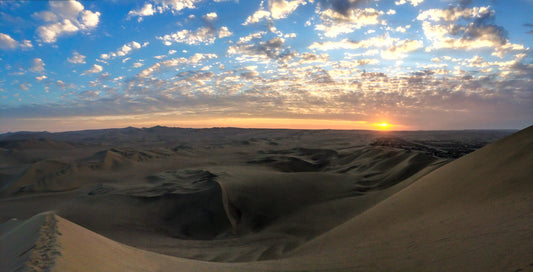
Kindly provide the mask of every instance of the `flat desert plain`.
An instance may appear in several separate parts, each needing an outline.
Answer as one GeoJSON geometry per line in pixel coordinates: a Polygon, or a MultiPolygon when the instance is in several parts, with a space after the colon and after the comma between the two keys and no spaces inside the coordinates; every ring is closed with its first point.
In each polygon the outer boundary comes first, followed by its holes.
{"type": "Polygon", "coordinates": [[[93,130],[57,133],[37,132],[19,132],[0,135],[0,271],[533,271],[533,126],[519,131],[500,130],[428,131],[357,131],[248,129],[230,128],[194,129],[155,127],[142,129],[129,127],[122,129],[93,130]]]}

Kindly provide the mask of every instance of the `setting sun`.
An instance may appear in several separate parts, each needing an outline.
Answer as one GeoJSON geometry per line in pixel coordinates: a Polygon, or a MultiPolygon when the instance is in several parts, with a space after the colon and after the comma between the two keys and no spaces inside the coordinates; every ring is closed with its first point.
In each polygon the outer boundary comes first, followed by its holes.
{"type": "Polygon", "coordinates": [[[381,123],[377,123],[375,124],[378,128],[382,130],[386,130],[390,128],[390,125],[387,123],[383,122],[381,123]]]}

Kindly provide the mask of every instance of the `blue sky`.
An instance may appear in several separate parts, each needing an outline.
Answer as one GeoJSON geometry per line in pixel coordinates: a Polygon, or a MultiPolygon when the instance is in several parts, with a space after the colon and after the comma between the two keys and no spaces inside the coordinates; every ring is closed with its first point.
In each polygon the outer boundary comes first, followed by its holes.
{"type": "Polygon", "coordinates": [[[533,123],[533,16],[533,0],[502,1],[404,0],[389,1],[355,0],[274,0],[256,1],[158,0],[140,1],[111,0],[107,1],[0,1],[0,131],[39,130],[57,131],[96,128],[163,125],[187,127],[235,126],[252,127],[375,129],[377,123],[388,122],[393,129],[523,128],[533,123]]]}

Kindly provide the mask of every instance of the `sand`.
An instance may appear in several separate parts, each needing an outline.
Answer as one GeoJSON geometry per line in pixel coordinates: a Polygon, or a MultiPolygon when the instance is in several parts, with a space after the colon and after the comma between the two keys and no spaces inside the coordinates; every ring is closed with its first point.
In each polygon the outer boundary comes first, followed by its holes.
{"type": "Polygon", "coordinates": [[[229,129],[193,130],[157,127],[148,129],[128,129],[32,135],[1,135],[2,185],[0,204],[0,271],[382,271],[533,271],[533,126],[483,147],[479,147],[511,133],[506,131],[404,132],[255,130],[229,129]]]}

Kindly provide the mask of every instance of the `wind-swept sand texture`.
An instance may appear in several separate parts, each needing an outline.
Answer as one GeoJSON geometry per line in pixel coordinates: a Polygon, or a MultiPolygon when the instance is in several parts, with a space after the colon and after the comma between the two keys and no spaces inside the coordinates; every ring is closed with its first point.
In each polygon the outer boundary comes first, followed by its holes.
{"type": "MultiPolygon", "coordinates": [[[[69,141],[78,151],[63,154],[63,160],[77,166],[76,171],[58,171],[56,167],[37,168],[32,162],[17,176],[17,164],[32,157],[23,149],[8,148],[5,152],[18,153],[18,160],[7,160],[3,171],[10,180],[3,180],[5,197],[0,200],[4,221],[12,217],[27,218],[40,211],[55,210],[49,213],[42,213],[25,220],[10,220],[0,225],[1,271],[15,271],[21,268],[37,271],[456,271],[533,271],[533,136],[533,126],[453,161],[452,157],[479,143],[471,139],[490,138],[487,133],[444,134],[427,132],[380,135],[370,133],[348,134],[331,131],[236,131],[231,137],[221,139],[218,131],[212,131],[209,137],[193,137],[184,142],[184,135],[195,131],[180,131],[182,139],[166,145],[158,143],[100,150],[96,142],[79,147],[79,142],[69,141]],[[82,173],[86,178],[59,192],[55,191],[58,183],[54,176],[76,178],[82,173]],[[120,159],[119,168],[105,162],[108,156],[120,159]],[[448,149],[459,143],[459,148],[448,149]]],[[[52,160],[43,150],[36,164],[52,160]]],[[[169,130],[154,128],[163,142],[169,130]]]]}

